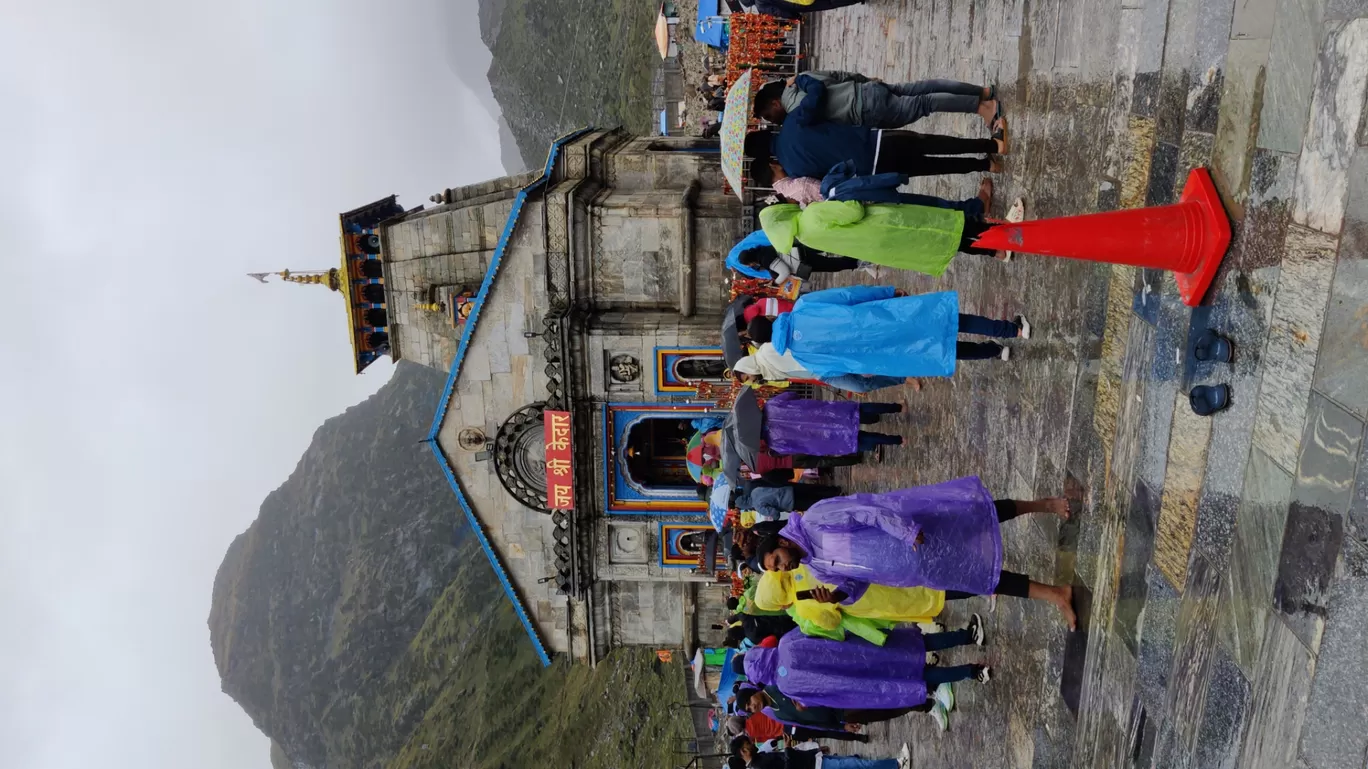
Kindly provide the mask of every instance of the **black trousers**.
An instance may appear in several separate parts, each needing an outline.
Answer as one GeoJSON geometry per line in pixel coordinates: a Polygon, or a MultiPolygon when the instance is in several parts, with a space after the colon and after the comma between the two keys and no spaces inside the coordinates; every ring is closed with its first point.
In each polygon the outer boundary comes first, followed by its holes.
{"type": "MultiPolygon", "coordinates": [[[[999,578],[999,582],[993,594],[1017,597],[1029,597],[1029,590],[1030,578],[1026,575],[1005,570],[1001,570],[999,578]]],[[[946,600],[960,600],[975,597],[977,594],[960,591],[945,591],[946,600]]]]}
{"type": "Polygon", "coordinates": [[[999,344],[991,342],[956,342],[956,360],[969,360],[990,359],[999,357],[1003,348],[999,344]]]}
{"type": "Polygon", "coordinates": [[[836,272],[857,269],[860,265],[859,260],[848,257],[831,255],[800,245],[798,246],[800,263],[809,267],[811,272],[836,272]]]}
{"type": "Polygon", "coordinates": [[[895,414],[902,412],[902,406],[899,404],[881,403],[861,403],[859,406],[859,420],[860,424],[873,424],[878,423],[882,415],[895,414]]]}
{"type": "Polygon", "coordinates": [[[978,219],[972,219],[966,216],[962,233],[961,240],[958,250],[963,253],[994,256],[996,252],[992,249],[979,248],[974,245],[978,238],[993,225],[978,219]]]}
{"type": "Polygon", "coordinates": [[[822,500],[843,495],[843,489],[837,486],[803,483],[805,484],[794,484],[794,503],[797,510],[804,511],[817,502],[822,500]]]}
{"type": "Polygon", "coordinates": [[[883,131],[876,172],[897,172],[915,176],[984,172],[990,169],[990,158],[938,157],[942,155],[989,154],[997,152],[997,145],[993,139],[969,139],[904,131],[883,131]]]}
{"type": "Polygon", "coordinates": [[[822,456],[799,454],[793,455],[793,467],[799,469],[817,469],[860,465],[863,460],[863,455],[859,453],[839,456],[822,456]]]}
{"type": "Polygon", "coordinates": [[[917,706],[893,709],[849,709],[844,711],[844,719],[846,723],[857,723],[864,724],[895,719],[912,712],[928,712],[933,707],[933,703],[928,702],[917,706]]]}

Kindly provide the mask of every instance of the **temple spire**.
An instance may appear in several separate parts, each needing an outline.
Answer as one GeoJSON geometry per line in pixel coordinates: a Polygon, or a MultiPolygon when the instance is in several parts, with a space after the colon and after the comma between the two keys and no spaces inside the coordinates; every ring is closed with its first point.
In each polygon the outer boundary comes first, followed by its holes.
{"type": "Polygon", "coordinates": [[[249,273],[248,276],[262,283],[268,283],[267,278],[274,274],[283,281],[298,284],[313,284],[324,285],[334,291],[339,291],[341,283],[339,269],[333,268],[326,270],[298,271],[285,270],[275,273],[249,273]]]}

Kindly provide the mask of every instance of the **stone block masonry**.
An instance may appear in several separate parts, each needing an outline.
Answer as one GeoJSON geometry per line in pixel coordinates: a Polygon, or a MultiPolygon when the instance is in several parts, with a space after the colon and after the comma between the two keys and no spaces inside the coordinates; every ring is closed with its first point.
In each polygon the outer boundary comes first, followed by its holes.
{"type": "MultiPolygon", "coordinates": [[[[1037,329],[1032,341],[1013,343],[1013,361],[964,364],[954,378],[866,396],[909,405],[900,426],[908,445],[842,475],[851,490],[881,490],[978,473],[996,494],[1070,495],[1074,521],[1006,524],[1008,567],[1044,579],[1073,580],[1084,620],[1079,634],[1065,634],[1051,609],[1008,598],[955,602],[946,621],[953,626],[970,610],[990,616],[992,643],[981,653],[1000,673],[989,687],[959,686],[960,706],[946,735],[918,716],[872,727],[867,755],[892,755],[908,741],[916,767],[1364,767],[1368,751],[1368,616],[1362,599],[1368,566],[1368,362],[1368,106],[1368,6],[1354,0],[1065,0],[958,4],[887,1],[813,15],[813,68],[853,70],[891,82],[940,77],[995,84],[1003,98],[1014,145],[996,182],[995,216],[1020,195],[1034,218],[1170,202],[1193,166],[1210,166],[1234,220],[1235,243],[1204,307],[1188,309],[1163,274],[1024,256],[1008,264],[962,254],[940,280],[901,272],[887,278],[907,291],[957,290],[967,311],[1006,317],[1024,311],[1037,329]],[[1236,359],[1229,365],[1199,364],[1189,352],[1194,333],[1213,327],[1233,339],[1236,359]],[[1195,417],[1185,403],[1191,385],[1231,383],[1232,408],[1211,418],[1195,417]]],[[[978,175],[914,178],[913,190],[958,199],[974,194],[978,175]]],[[[985,129],[974,116],[935,115],[914,126],[920,132],[981,136],[985,129]]]]}

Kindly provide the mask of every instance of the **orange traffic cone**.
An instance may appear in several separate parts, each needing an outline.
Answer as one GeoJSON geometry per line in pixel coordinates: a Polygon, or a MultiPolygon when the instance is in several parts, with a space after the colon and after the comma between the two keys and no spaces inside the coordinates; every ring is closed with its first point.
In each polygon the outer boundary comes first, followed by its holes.
{"type": "Polygon", "coordinates": [[[1203,299],[1229,247],[1231,232],[1229,220],[1207,169],[1197,168],[1190,173],[1178,204],[1171,205],[994,225],[975,241],[975,247],[1173,270],[1183,303],[1196,307],[1203,299]]]}

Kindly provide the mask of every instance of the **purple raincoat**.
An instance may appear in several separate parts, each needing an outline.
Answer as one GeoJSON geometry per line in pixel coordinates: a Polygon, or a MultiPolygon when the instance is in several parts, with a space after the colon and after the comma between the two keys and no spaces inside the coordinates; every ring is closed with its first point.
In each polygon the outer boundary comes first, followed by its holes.
{"type": "Polygon", "coordinates": [[[840,456],[854,453],[858,450],[859,416],[859,404],[852,401],[831,401],[803,399],[792,393],[783,393],[766,401],[764,408],[764,436],[769,450],[780,455],[804,454],[822,456],[840,456]]]}
{"type": "Polygon", "coordinates": [[[922,587],[990,595],[997,586],[1002,564],[1002,540],[992,497],[976,476],[941,483],[878,494],[860,494],[818,501],[805,513],[794,513],[779,534],[806,551],[802,561],[816,578],[851,593],[872,584],[900,587],[922,587]],[[919,533],[925,536],[923,543],[913,545],[919,533]]]}
{"type": "Polygon", "coordinates": [[[855,636],[842,641],[807,636],[796,628],[781,638],[777,649],[753,648],[745,654],[748,679],[753,669],[757,674],[771,677],[781,692],[802,705],[849,709],[897,709],[922,705],[928,697],[924,678],[925,650],[922,634],[916,627],[900,627],[890,631],[885,646],[879,647],[855,636]]]}

